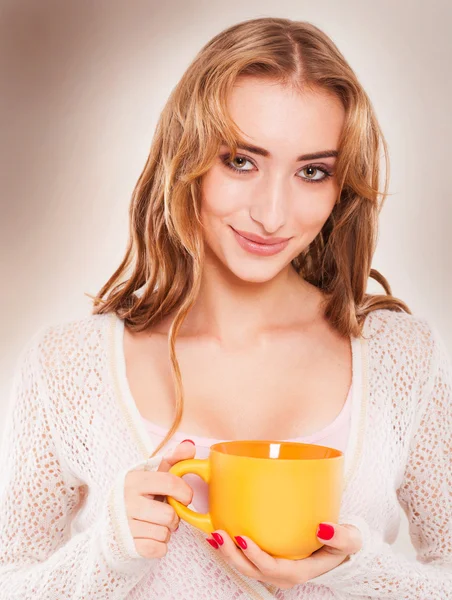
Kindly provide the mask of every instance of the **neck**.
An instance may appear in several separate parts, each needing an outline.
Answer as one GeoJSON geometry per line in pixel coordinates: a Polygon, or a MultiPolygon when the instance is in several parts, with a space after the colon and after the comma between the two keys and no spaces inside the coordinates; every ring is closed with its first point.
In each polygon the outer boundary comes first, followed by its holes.
{"type": "Polygon", "coordinates": [[[180,337],[187,336],[206,337],[226,346],[241,347],[254,343],[265,334],[309,323],[318,317],[321,292],[303,279],[290,264],[269,282],[246,282],[237,277],[222,265],[215,264],[207,260],[205,263],[199,296],[184,322],[179,333],[180,337]]]}

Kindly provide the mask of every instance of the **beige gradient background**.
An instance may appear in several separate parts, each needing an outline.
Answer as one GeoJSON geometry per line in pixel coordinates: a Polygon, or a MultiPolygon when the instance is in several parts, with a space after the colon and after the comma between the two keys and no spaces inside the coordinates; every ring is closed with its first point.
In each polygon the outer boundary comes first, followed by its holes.
{"type": "MultiPolygon", "coordinates": [[[[199,48],[216,33],[235,22],[260,16],[278,16],[311,21],[330,35],[356,72],[372,100],[390,148],[391,176],[390,196],[382,213],[379,244],[373,265],[389,278],[394,294],[404,299],[414,311],[431,319],[441,332],[452,354],[451,279],[452,256],[450,231],[452,222],[450,143],[452,136],[451,114],[452,5],[447,2],[341,0],[316,3],[298,0],[230,2],[194,1],[69,0],[3,1],[0,6],[0,44],[1,216],[0,220],[1,272],[0,424],[5,416],[15,360],[26,339],[41,325],[88,315],[91,305],[84,292],[96,293],[119,263],[126,245],[128,205],[132,190],[145,161],[158,115],[170,92],[199,48]]],[[[414,557],[405,520],[395,547],[414,557]]]]}

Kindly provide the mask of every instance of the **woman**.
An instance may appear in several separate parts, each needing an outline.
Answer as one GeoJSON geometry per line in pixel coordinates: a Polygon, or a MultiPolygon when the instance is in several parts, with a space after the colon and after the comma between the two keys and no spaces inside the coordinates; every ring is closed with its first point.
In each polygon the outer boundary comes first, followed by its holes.
{"type": "Polygon", "coordinates": [[[451,366],[443,344],[434,328],[392,295],[386,279],[370,267],[377,237],[377,218],[387,191],[379,192],[379,149],[386,146],[370,102],[352,70],[331,40],[313,24],[277,18],[259,18],[233,25],[212,39],[199,53],[174,90],[161,115],[148,160],[134,192],[130,210],[130,242],[123,262],[94,299],[93,314],[83,319],[41,328],[27,345],[15,378],[13,405],[3,442],[0,597],[5,598],[317,598],[451,598],[451,366]],[[221,529],[208,536],[179,519],[165,499],[168,494],[198,509],[205,508],[207,490],[195,476],[179,478],[166,471],[180,459],[207,456],[210,444],[218,440],[241,439],[288,439],[335,446],[345,453],[345,486],[339,523],[319,524],[318,537],[325,545],[306,560],[294,561],[270,557],[245,535],[233,540],[221,529]],[[398,533],[401,506],[406,512],[418,561],[396,554],[391,547],[398,533]],[[383,285],[385,295],[366,294],[369,275],[383,285]]]}

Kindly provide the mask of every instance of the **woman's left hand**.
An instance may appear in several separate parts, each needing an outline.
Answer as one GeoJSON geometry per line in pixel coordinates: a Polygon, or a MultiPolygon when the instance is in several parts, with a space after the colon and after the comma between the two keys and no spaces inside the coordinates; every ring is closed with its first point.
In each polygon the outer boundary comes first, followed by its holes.
{"type": "Polygon", "coordinates": [[[238,536],[237,541],[242,548],[238,548],[230,536],[223,530],[216,530],[212,535],[217,547],[227,562],[245,575],[265,583],[271,583],[282,589],[290,589],[295,585],[305,583],[309,580],[333,569],[348,559],[350,555],[359,551],[362,547],[362,537],[360,531],[353,525],[343,524],[323,523],[328,527],[322,527],[322,531],[329,535],[333,534],[329,540],[317,537],[325,545],[305,559],[295,560],[290,559],[276,558],[265,552],[247,536],[238,536]]]}

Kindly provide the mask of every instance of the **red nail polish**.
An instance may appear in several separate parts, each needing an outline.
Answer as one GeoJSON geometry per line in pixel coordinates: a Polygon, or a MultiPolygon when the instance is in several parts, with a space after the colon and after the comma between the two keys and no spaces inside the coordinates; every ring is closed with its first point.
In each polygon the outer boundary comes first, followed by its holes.
{"type": "Polygon", "coordinates": [[[219,533],[214,532],[212,535],[215,540],[219,545],[223,545],[224,541],[222,537],[219,533]]]}
{"type": "Polygon", "coordinates": [[[334,527],[330,525],[326,524],[320,524],[317,532],[317,536],[322,539],[326,540],[330,540],[334,535],[334,527]]]}
{"type": "Polygon", "coordinates": [[[239,545],[242,549],[246,549],[247,547],[246,541],[240,536],[235,536],[235,538],[237,541],[239,545]]]}
{"type": "Polygon", "coordinates": [[[192,440],[190,439],[186,439],[181,442],[180,443],[186,442],[187,441],[193,444],[194,446],[195,444],[196,443],[192,440]]]}
{"type": "Polygon", "coordinates": [[[206,538],[207,542],[209,542],[212,547],[216,549],[218,549],[218,545],[215,540],[208,538],[206,538]]]}

